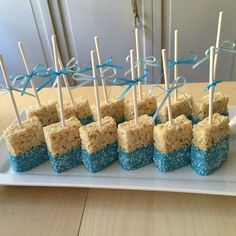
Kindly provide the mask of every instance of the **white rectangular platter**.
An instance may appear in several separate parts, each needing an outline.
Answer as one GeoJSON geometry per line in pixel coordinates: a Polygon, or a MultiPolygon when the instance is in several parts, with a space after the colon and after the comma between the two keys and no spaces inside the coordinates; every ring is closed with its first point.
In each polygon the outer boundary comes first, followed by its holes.
{"type": "MultiPolygon", "coordinates": [[[[0,139],[0,185],[27,186],[39,186],[62,187],[80,187],[112,189],[146,190],[157,191],[196,193],[236,196],[236,106],[228,108],[231,120],[231,134],[229,158],[222,167],[213,174],[209,176],[199,176],[192,172],[191,166],[184,167],[169,173],[163,173],[159,171],[151,164],[138,170],[128,171],[122,169],[117,162],[104,170],[98,173],[93,174],[86,171],[85,167],[82,165],[78,167],[61,174],[56,174],[51,168],[49,161],[29,171],[22,173],[15,173],[11,168],[8,158],[8,154],[5,142],[2,136],[0,139]]],[[[21,112],[21,119],[25,120],[25,113],[21,112]]]]}

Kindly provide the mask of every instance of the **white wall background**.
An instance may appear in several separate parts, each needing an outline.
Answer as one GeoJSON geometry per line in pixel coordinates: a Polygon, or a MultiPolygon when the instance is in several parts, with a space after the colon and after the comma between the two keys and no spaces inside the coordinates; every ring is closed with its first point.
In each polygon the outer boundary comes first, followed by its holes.
{"type": "MultiPolygon", "coordinates": [[[[199,0],[195,1],[183,0],[172,0],[172,29],[179,29],[180,45],[180,55],[184,55],[184,53],[193,50],[200,55],[203,56],[206,48],[215,44],[218,20],[218,11],[224,11],[223,20],[223,24],[221,41],[228,40],[236,41],[236,32],[235,28],[236,16],[235,12],[236,8],[236,0],[199,0]]],[[[236,63],[234,59],[235,56],[228,54],[221,54],[219,57],[219,61],[217,73],[217,79],[230,80],[236,80],[236,63]]],[[[191,66],[182,66],[181,73],[190,81],[198,82],[199,81],[208,81],[208,66],[201,67],[193,71],[191,66]]],[[[168,48],[168,36],[169,24],[168,19],[169,5],[169,1],[163,0],[163,47],[168,48]]],[[[172,45],[173,47],[173,40],[172,45]]]]}

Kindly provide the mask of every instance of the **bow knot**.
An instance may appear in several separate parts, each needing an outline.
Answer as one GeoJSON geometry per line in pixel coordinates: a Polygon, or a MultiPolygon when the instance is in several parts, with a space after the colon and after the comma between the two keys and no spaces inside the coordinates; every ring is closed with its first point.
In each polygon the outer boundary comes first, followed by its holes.
{"type": "MultiPolygon", "coordinates": [[[[225,41],[221,44],[219,48],[215,48],[215,54],[222,52],[232,53],[236,53],[235,47],[235,43],[232,41],[227,40],[225,41]]],[[[205,52],[205,57],[200,60],[196,63],[194,64],[192,68],[194,69],[196,68],[203,63],[208,60],[209,60],[210,56],[210,49],[207,49],[205,52]]]]}
{"type": "Polygon", "coordinates": [[[152,94],[152,90],[156,87],[157,87],[163,90],[163,93],[158,96],[165,94],[165,95],[159,106],[157,108],[151,120],[151,123],[155,123],[154,122],[165,103],[167,99],[168,99],[170,95],[174,90],[179,88],[183,86],[186,82],[186,79],[184,77],[180,76],[179,76],[171,83],[169,88],[168,89],[164,89],[164,88],[158,85],[153,86],[150,88],[148,93],[151,94],[152,94]]]}
{"type": "Polygon", "coordinates": [[[216,85],[224,81],[222,80],[215,80],[211,83],[207,85],[209,86],[206,86],[204,90],[207,91],[212,87],[216,87],[216,85]]]}
{"type": "Polygon", "coordinates": [[[134,79],[134,80],[123,78],[116,78],[113,82],[113,84],[120,86],[123,86],[128,85],[122,93],[118,98],[119,99],[123,98],[127,93],[131,87],[135,85],[139,82],[141,82],[148,76],[149,72],[147,69],[145,69],[143,75],[139,77],[134,79]]]}

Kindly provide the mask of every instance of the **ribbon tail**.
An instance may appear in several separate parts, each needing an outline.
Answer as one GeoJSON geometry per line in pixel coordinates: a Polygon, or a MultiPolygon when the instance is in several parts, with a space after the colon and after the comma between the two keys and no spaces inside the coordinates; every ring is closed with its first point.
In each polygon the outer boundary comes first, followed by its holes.
{"type": "Polygon", "coordinates": [[[37,93],[38,92],[41,90],[47,85],[51,83],[51,80],[49,80],[45,82],[36,89],[37,93]]]}
{"type": "Polygon", "coordinates": [[[169,95],[170,94],[166,93],[165,97],[164,97],[156,111],[151,119],[151,123],[152,125],[155,121],[160,111],[167,99],[169,95]]]}

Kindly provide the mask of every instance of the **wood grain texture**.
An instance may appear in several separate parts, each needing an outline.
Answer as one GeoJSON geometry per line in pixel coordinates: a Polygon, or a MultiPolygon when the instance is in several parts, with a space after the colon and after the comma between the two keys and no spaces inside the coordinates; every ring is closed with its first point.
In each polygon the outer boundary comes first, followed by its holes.
{"type": "Polygon", "coordinates": [[[5,236],[19,235],[26,236],[55,236],[53,235],[62,236],[68,235],[75,236],[78,234],[79,227],[87,195],[87,189],[63,188],[52,188],[30,187],[0,187],[0,235],[5,236]]]}
{"type": "Polygon", "coordinates": [[[235,236],[236,228],[236,199],[233,197],[212,196],[193,194],[188,194],[161,192],[127,191],[117,190],[102,190],[90,189],[89,193],[79,235],[82,236],[107,236],[130,235],[141,236],[145,235],[156,236],[156,235],[169,236],[173,235],[178,236],[188,236],[192,235],[207,236],[225,235],[230,236],[235,236]]]}

